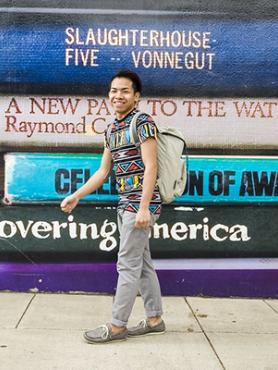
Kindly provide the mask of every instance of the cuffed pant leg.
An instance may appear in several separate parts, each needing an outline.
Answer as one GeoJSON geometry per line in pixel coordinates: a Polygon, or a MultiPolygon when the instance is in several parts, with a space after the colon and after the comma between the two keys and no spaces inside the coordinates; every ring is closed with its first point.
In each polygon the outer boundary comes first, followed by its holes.
{"type": "Polygon", "coordinates": [[[118,278],[117,288],[112,309],[112,324],[119,326],[126,326],[139,289],[139,281],[142,274],[143,260],[143,256],[149,236],[149,228],[142,229],[142,228],[134,228],[136,214],[129,212],[123,212],[120,227],[120,246],[118,254],[117,270],[119,275],[118,278]]]}

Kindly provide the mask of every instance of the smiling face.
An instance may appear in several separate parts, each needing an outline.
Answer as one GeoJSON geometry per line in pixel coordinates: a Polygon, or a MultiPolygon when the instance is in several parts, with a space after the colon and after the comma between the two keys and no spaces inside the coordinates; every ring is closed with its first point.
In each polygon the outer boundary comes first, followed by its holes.
{"type": "Polygon", "coordinates": [[[127,78],[123,77],[115,77],[112,82],[109,93],[109,99],[111,103],[113,108],[114,108],[117,119],[121,119],[125,117],[136,105],[140,97],[140,93],[134,91],[133,85],[131,80],[127,78]]]}

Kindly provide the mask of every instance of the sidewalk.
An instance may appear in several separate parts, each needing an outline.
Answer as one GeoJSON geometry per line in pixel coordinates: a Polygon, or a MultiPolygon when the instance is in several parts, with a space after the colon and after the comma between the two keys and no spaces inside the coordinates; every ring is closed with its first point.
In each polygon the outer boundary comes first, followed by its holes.
{"type": "MultiPolygon", "coordinates": [[[[278,300],[183,297],[164,297],[164,317],[167,327],[167,333],[163,335],[129,339],[127,341],[102,345],[87,344],[82,337],[84,331],[109,321],[112,302],[112,296],[81,294],[41,294],[0,292],[0,370],[7,370],[150,370],[156,369],[163,370],[208,370],[212,369],[243,370],[253,369],[260,370],[278,370],[278,300]]],[[[144,315],[143,305],[140,297],[138,297],[129,324],[137,323],[144,315]]]]}

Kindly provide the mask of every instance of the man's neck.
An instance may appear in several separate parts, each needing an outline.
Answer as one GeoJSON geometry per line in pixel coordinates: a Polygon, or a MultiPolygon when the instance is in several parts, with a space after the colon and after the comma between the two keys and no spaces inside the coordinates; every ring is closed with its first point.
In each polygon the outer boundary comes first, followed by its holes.
{"type": "Polygon", "coordinates": [[[129,110],[129,111],[122,113],[116,112],[116,115],[115,113],[117,120],[120,120],[127,116],[127,115],[135,109],[135,105],[134,107],[129,110]]]}

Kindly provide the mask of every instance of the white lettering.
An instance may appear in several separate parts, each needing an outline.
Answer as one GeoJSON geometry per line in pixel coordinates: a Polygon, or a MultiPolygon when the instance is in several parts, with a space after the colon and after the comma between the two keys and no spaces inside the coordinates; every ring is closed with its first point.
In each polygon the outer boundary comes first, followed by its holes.
{"type": "Polygon", "coordinates": [[[207,224],[209,220],[206,216],[203,220],[204,223],[203,228],[203,239],[205,240],[209,240],[209,228],[207,224]]]}
{"type": "Polygon", "coordinates": [[[161,238],[163,239],[167,239],[170,238],[169,230],[169,226],[165,223],[160,225],[159,226],[156,222],[153,227],[153,235],[154,239],[159,239],[160,237],[160,231],[162,228],[162,234],[161,238]]]}
{"type": "Polygon", "coordinates": [[[74,28],[69,27],[65,29],[65,43],[68,45],[77,45],[93,46],[97,45],[122,46],[155,47],[189,48],[196,49],[206,49],[210,48],[210,40],[211,34],[210,32],[184,31],[180,30],[164,31],[156,29],[149,30],[143,29],[135,29],[99,28],[88,28],[86,31],[78,27],[74,28]]]}
{"type": "Polygon", "coordinates": [[[171,234],[172,238],[179,241],[187,239],[188,228],[187,225],[181,222],[177,222],[179,223],[174,224],[172,228],[171,229],[171,234]],[[179,235],[180,234],[182,235],[179,235]]]}
{"type": "Polygon", "coordinates": [[[0,237],[6,238],[10,238],[14,236],[15,235],[17,231],[16,227],[14,223],[10,221],[5,221],[7,220],[0,222],[0,237]],[[9,228],[10,229],[5,231],[5,227],[7,229],[8,226],[9,228]]]}
{"type": "Polygon", "coordinates": [[[221,238],[218,234],[217,236],[217,231],[221,229],[225,231],[227,234],[229,231],[229,227],[222,224],[216,224],[218,225],[213,226],[210,231],[210,235],[211,235],[213,239],[219,242],[226,240],[228,236],[226,235],[221,238]]]}
{"type": "Polygon", "coordinates": [[[48,238],[50,234],[49,232],[52,231],[52,227],[50,223],[42,221],[41,221],[34,223],[32,227],[32,232],[33,236],[39,239],[44,239],[48,238]],[[47,233],[46,235],[42,235],[41,233],[47,233]]]}
{"type": "Polygon", "coordinates": [[[198,230],[202,230],[202,225],[200,224],[190,224],[188,225],[189,229],[189,238],[193,240],[196,239],[197,239],[197,232],[198,230]]]}
{"type": "Polygon", "coordinates": [[[28,223],[26,227],[25,226],[23,222],[24,221],[17,221],[16,224],[22,237],[25,238],[26,238],[27,235],[31,227],[34,222],[35,221],[28,220],[28,223]]]}
{"type": "Polygon", "coordinates": [[[108,220],[106,219],[103,224],[100,231],[100,235],[104,238],[101,242],[99,246],[100,246],[100,250],[109,251],[113,250],[117,245],[117,242],[115,238],[111,236],[115,233],[116,229],[117,231],[117,227],[116,223],[112,222],[108,222],[108,220]],[[111,228],[111,230],[109,232],[107,229],[111,228]]]}
{"type": "Polygon", "coordinates": [[[67,223],[61,223],[61,225],[59,221],[52,221],[53,229],[53,239],[57,239],[61,238],[61,228],[64,229],[67,227],[67,223]]]}
{"type": "Polygon", "coordinates": [[[77,229],[77,224],[74,222],[73,221],[74,218],[71,214],[68,218],[69,224],[69,234],[72,239],[78,238],[76,237],[78,236],[77,229]]]}
{"type": "Polygon", "coordinates": [[[90,235],[91,239],[98,239],[99,237],[99,235],[97,229],[97,225],[93,223],[88,225],[83,223],[79,223],[80,231],[80,238],[81,240],[88,239],[87,232],[88,229],[92,230],[90,235]]]}
{"type": "Polygon", "coordinates": [[[212,53],[198,52],[189,52],[185,53],[181,52],[157,51],[146,50],[142,52],[138,51],[139,52],[132,51],[131,54],[134,65],[137,69],[141,66],[147,69],[149,68],[172,69],[199,69],[197,70],[207,69],[211,70],[213,66],[213,57],[216,55],[212,53]]]}
{"type": "Polygon", "coordinates": [[[230,233],[232,233],[231,237],[230,235],[230,240],[233,241],[247,241],[251,239],[252,238],[248,236],[248,230],[246,226],[244,225],[235,225],[230,228],[230,233]]]}
{"type": "MultiPolygon", "coordinates": [[[[24,239],[30,236],[39,239],[43,239],[52,238],[53,240],[60,239],[67,236],[71,239],[87,240],[88,239],[95,240],[101,238],[99,246],[100,250],[108,252],[117,247],[117,241],[115,234],[117,230],[117,226],[115,222],[109,222],[107,218],[100,226],[95,223],[89,224],[74,222],[74,217],[70,214],[66,222],[53,221],[52,222],[27,220],[25,225],[21,220],[13,222],[6,220],[0,222],[0,237],[5,238],[13,238],[18,233],[24,239]]],[[[177,241],[201,239],[205,241],[212,239],[218,242],[222,242],[228,239],[233,242],[247,242],[252,239],[249,235],[247,226],[237,224],[230,227],[222,224],[218,224],[210,226],[208,217],[203,217],[203,224],[186,224],[183,222],[176,222],[171,226],[166,223],[160,224],[155,223],[151,233],[154,239],[167,239],[171,238],[177,241]]]]}

